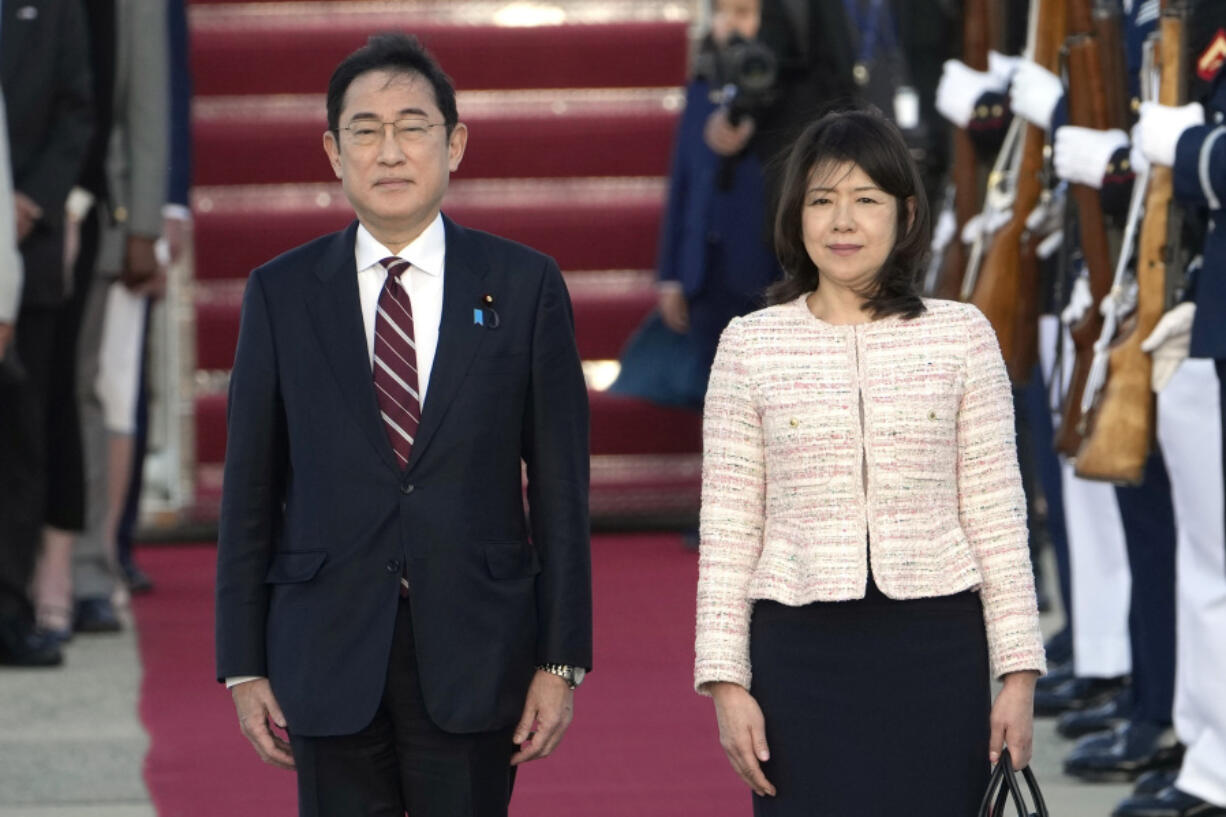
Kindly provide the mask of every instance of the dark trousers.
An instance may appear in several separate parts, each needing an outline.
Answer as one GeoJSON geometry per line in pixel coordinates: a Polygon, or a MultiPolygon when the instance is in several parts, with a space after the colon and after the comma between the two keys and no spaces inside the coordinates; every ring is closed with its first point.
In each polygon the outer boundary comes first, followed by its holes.
{"type": "MultiPolygon", "coordinates": [[[[1215,360],[1215,367],[1219,383],[1219,409],[1221,417],[1223,433],[1226,434],[1226,360],[1215,360]]],[[[1226,474],[1226,440],[1224,440],[1222,448],[1222,461],[1223,473],[1226,474]]]]}
{"type": "Polygon", "coordinates": [[[1175,652],[1175,524],[1170,482],[1160,452],[1154,451],[1147,463],[1141,486],[1122,486],[1116,488],[1132,576],[1132,585],[1129,627],[1133,664],[1132,677],[1137,719],[1160,724],[1171,724],[1174,692],[1175,652]]]}
{"type": "Polygon", "coordinates": [[[501,731],[471,734],[450,734],[439,729],[428,716],[420,687],[409,603],[400,603],[383,698],[371,724],[355,735],[331,737],[290,736],[297,770],[300,817],[403,817],[406,809],[412,817],[506,817],[516,771],[508,764],[513,751],[514,723],[501,731]]]}
{"type": "Polygon", "coordinates": [[[32,618],[27,592],[45,524],[66,530],[81,530],[84,520],[84,475],[76,390],[76,348],[84,300],[97,243],[97,223],[87,219],[82,226],[80,252],[72,297],[60,306],[23,305],[15,327],[14,351],[24,375],[18,380],[0,382],[0,621],[32,618]]]}

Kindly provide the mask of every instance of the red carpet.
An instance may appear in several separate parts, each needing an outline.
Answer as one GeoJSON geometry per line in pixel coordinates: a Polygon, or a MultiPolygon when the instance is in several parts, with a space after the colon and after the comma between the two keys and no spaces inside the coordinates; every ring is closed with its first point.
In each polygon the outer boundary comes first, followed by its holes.
{"type": "MultiPolygon", "coordinates": [[[[522,768],[511,810],[512,817],[546,814],[572,814],[578,817],[720,817],[749,814],[749,795],[722,756],[710,703],[690,692],[696,557],[683,551],[677,537],[653,535],[598,536],[593,543],[596,614],[596,669],[576,695],[576,720],[557,755],[522,768]]],[[[135,603],[145,671],[140,712],[153,741],[146,762],[146,779],[160,817],[272,817],[295,814],[293,775],[262,765],[239,732],[229,697],[213,679],[212,597],[214,549],[210,546],[147,548],[140,559],[157,583],[157,592],[135,603]]]]}

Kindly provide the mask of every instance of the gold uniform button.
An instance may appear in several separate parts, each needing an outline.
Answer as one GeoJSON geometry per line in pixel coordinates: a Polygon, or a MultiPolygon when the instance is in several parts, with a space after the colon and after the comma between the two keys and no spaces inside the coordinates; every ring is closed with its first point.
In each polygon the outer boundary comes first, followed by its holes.
{"type": "Polygon", "coordinates": [[[799,420],[794,417],[790,419],[790,425],[794,428],[799,426],[799,420]]]}
{"type": "Polygon", "coordinates": [[[1131,111],[1135,113],[1138,112],[1141,106],[1141,101],[1138,97],[1133,97],[1130,102],[1131,111]]]}
{"type": "Polygon", "coordinates": [[[988,106],[984,105],[981,105],[976,108],[976,115],[980,118],[985,118],[988,116],[989,110],[988,106]]]}
{"type": "Polygon", "coordinates": [[[1004,111],[1003,106],[998,104],[993,106],[992,111],[992,115],[995,117],[1001,117],[1004,115],[1004,111]]]}
{"type": "Polygon", "coordinates": [[[129,214],[127,208],[121,205],[116,207],[113,211],[112,215],[115,221],[119,223],[125,223],[128,219],[129,214]]]}

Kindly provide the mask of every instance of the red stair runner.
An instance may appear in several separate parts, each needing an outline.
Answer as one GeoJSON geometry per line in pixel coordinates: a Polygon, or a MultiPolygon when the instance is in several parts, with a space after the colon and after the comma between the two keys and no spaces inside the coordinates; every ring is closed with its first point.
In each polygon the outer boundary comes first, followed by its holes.
{"type": "MultiPolygon", "coordinates": [[[[216,515],[225,447],[225,378],[233,359],[243,283],[252,268],[301,243],[345,226],[354,218],[323,154],[324,90],[334,65],[375,31],[400,30],[418,34],[457,81],[459,116],[471,127],[468,152],[443,205],[456,222],[523,242],[553,256],[565,271],[574,306],[578,346],[584,360],[613,359],[656,301],[652,274],[673,133],[682,99],[688,24],[697,0],[556,0],[548,4],[414,0],[399,3],[297,2],[232,3],[195,0],[190,12],[195,90],[195,320],[197,383],[195,430],[197,517],[205,521],[216,515]]],[[[686,519],[697,511],[701,440],[698,415],[592,391],[592,511],[597,519],[686,519]]]]}
{"type": "MultiPolygon", "coordinates": [[[[624,91],[589,91],[471,92],[459,94],[458,106],[471,138],[457,178],[604,176],[663,176],[668,172],[670,147],[682,98],[672,89],[637,89],[624,91]]],[[[336,181],[322,149],[322,135],[326,128],[325,100],[322,94],[269,97],[225,97],[200,99],[193,111],[195,142],[194,172],[197,185],[238,185],[336,181]],[[277,139],[253,140],[252,133],[275,132],[277,139]]]]}

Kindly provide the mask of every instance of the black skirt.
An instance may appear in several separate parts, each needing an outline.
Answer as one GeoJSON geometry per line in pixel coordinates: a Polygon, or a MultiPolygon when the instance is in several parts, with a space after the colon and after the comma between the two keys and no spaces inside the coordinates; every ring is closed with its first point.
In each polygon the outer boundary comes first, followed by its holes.
{"type": "Polygon", "coordinates": [[[752,693],[763,710],[771,759],[762,767],[778,791],[776,798],[753,796],[756,817],[973,817],[989,778],[990,682],[985,628],[979,594],[969,591],[943,597],[908,600],[887,599],[870,579],[865,600],[820,602],[796,608],[763,599],[755,603],[751,626],[752,693]]]}

